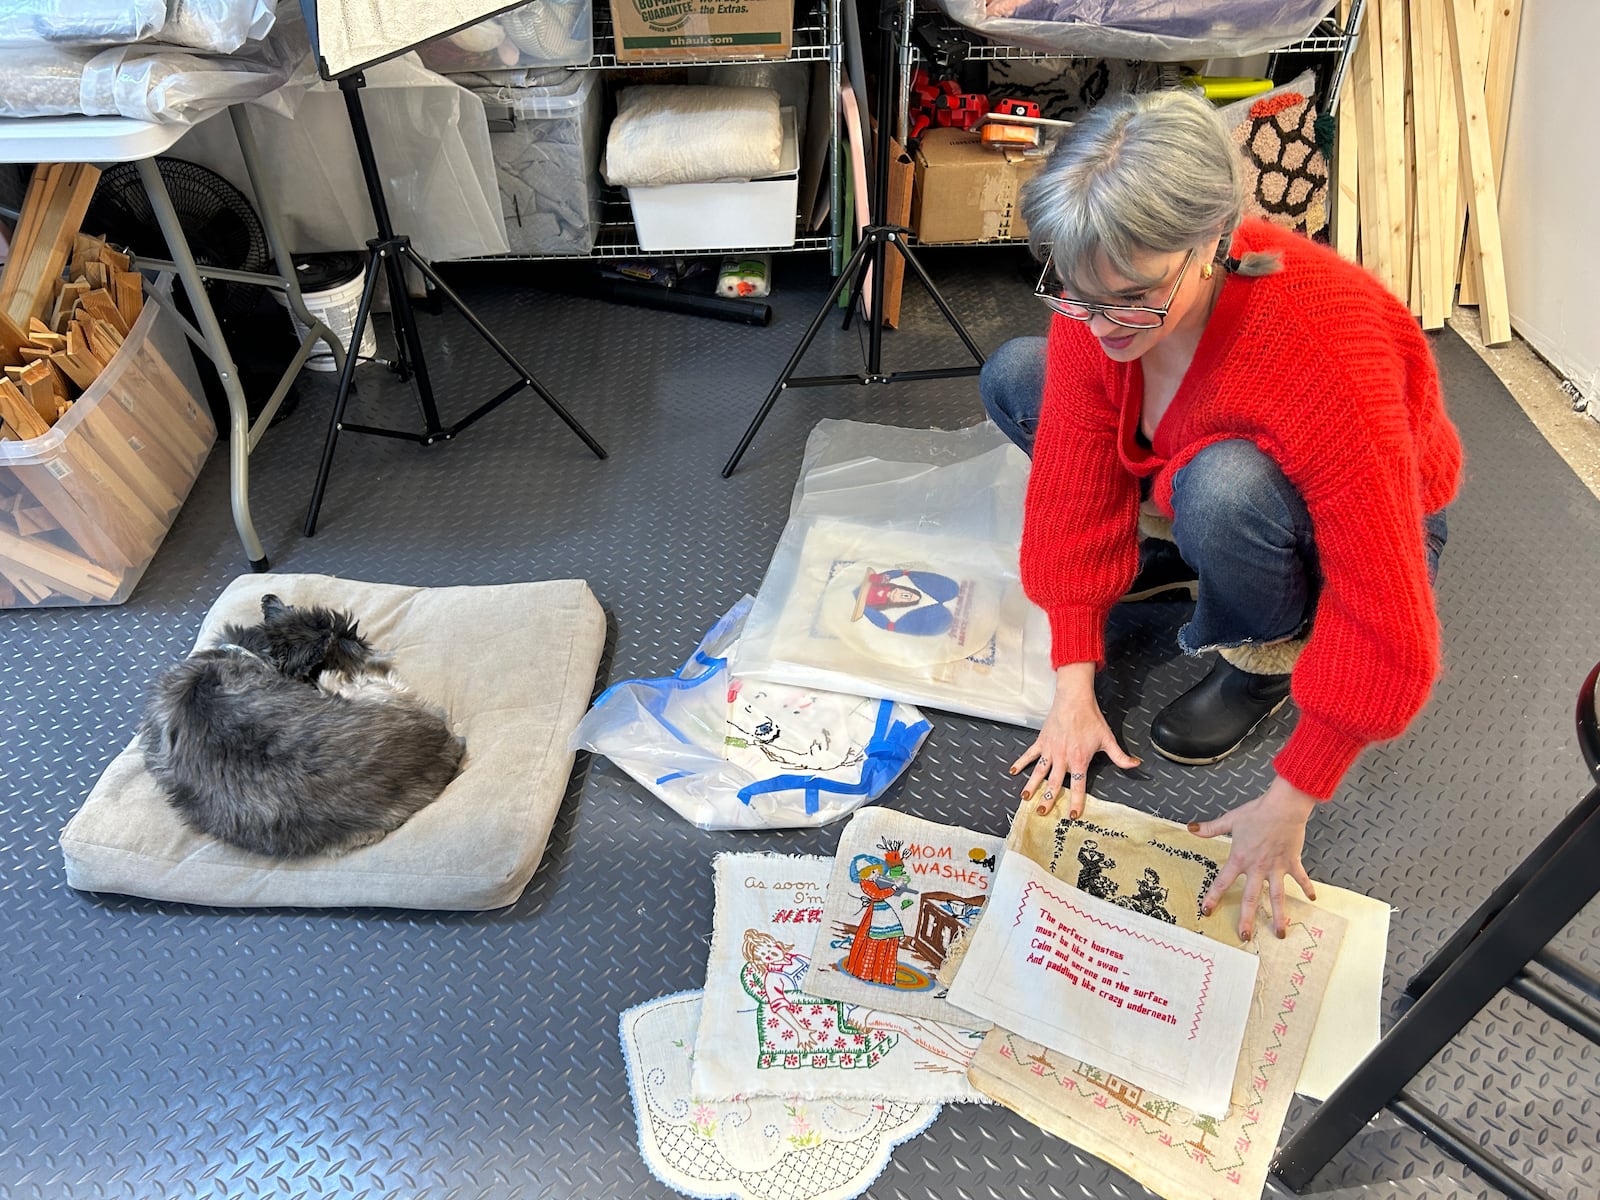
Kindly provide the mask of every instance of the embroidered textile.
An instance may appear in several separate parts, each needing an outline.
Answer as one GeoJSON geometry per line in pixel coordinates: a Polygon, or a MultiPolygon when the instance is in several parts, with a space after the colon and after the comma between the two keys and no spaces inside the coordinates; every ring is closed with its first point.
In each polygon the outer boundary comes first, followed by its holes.
{"type": "Polygon", "coordinates": [[[832,861],[824,857],[740,853],[719,855],[715,862],[716,898],[713,931],[692,1080],[693,1096],[710,1100],[739,1096],[869,1097],[914,1102],[982,1099],[966,1081],[965,1070],[981,1036],[977,1031],[817,996],[808,989],[809,953],[820,924],[832,861]]]}
{"type": "Polygon", "coordinates": [[[1260,939],[1257,988],[1234,1083],[1234,1100],[1224,1118],[1203,1115],[998,1028],[989,1031],[968,1075],[988,1095],[1050,1132],[1105,1161],[1168,1200],[1256,1200],[1262,1193],[1344,924],[1301,902],[1289,900],[1292,916],[1288,937],[1260,939]]]}
{"type": "Polygon", "coordinates": [[[985,905],[1003,846],[1003,839],[912,817],[893,810],[875,807],[857,812],[841,833],[806,986],[819,996],[865,1004],[902,1014],[983,1029],[988,1024],[949,1004],[936,976],[952,943],[964,933],[985,905]]]}
{"type": "MultiPolygon", "coordinates": [[[[1344,918],[1292,898],[1289,938],[1262,937],[1248,947],[1258,954],[1256,986],[1226,1117],[1208,1117],[997,1027],[989,1032],[969,1071],[969,1079],[988,1095],[1047,1130],[1100,1157],[1169,1200],[1259,1197],[1312,1036],[1346,926],[1344,918]]],[[[1085,867],[1075,854],[1091,837],[1137,867],[1136,881],[1150,865],[1168,894],[1173,922],[1235,946],[1242,887],[1232,887],[1211,917],[1199,916],[1199,901],[1229,849],[1227,839],[1199,839],[1177,824],[1091,797],[1081,821],[1036,817],[1027,802],[1018,807],[1007,844],[1007,855],[1020,854],[1073,885],[1085,867]],[[1123,836],[1101,843],[1112,832],[1123,836]]],[[[1122,861],[1113,866],[1093,860],[1089,865],[1127,895],[1122,861]]],[[[950,983],[964,966],[958,953],[949,959],[940,980],[950,983]]]]}
{"type": "Polygon", "coordinates": [[[765,828],[819,825],[835,819],[884,792],[914,756],[931,727],[910,705],[787,685],[748,680],[729,674],[728,659],[742,632],[753,602],[747,595],[719,620],[683,666],[667,677],[621,681],[606,690],[573,732],[570,745],[603,754],[678,813],[703,828],[765,828]]]}
{"type": "Polygon", "coordinates": [[[925,1129],[938,1116],[939,1106],[895,1101],[750,1098],[714,1104],[691,1100],[690,1081],[702,994],[691,992],[661,997],[623,1012],[620,1021],[620,1035],[637,1122],[640,1152],[653,1174],[670,1187],[698,1197],[736,1197],[740,1200],[850,1200],[868,1187],[886,1165],[893,1147],[925,1129]]]}
{"type": "Polygon", "coordinates": [[[800,543],[782,595],[773,595],[765,582],[751,621],[771,628],[771,636],[754,652],[742,643],[733,663],[740,673],[789,683],[884,696],[911,703],[1037,726],[1049,706],[1051,680],[1043,649],[1049,642],[1045,618],[1022,594],[1013,549],[968,537],[927,534],[832,519],[815,519],[790,526],[800,543]]]}
{"type": "Polygon", "coordinates": [[[950,1002],[1046,1045],[1207,1115],[1226,1114],[1255,983],[1257,962],[1251,953],[1096,898],[1061,882],[1023,854],[1007,855],[998,871],[986,920],[973,932],[960,976],[949,993],[950,1002]]]}

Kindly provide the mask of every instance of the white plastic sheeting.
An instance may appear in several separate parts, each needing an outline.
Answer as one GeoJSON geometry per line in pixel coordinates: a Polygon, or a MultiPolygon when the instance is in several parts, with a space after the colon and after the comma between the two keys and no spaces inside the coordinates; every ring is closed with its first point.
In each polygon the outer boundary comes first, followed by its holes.
{"type": "Polygon", "coordinates": [[[843,421],[823,421],[810,436],[791,511],[732,662],[735,675],[870,695],[1036,728],[1042,724],[1053,695],[1048,620],[1022,593],[1017,560],[1028,459],[989,423],[954,432],[900,429],[843,421]]]}

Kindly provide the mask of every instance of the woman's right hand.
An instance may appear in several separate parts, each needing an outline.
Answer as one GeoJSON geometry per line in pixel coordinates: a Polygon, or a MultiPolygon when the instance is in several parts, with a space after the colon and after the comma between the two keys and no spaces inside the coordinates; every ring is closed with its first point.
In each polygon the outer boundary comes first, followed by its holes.
{"type": "Polygon", "coordinates": [[[1046,816],[1053,811],[1066,783],[1069,800],[1067,816],[1074,819],[1082,815],[1086,797],[1086,776],[1089,763],[1101,750],[1119,767],[1132,770],[1141,762],[1123,751],[1101,712],[1093,691],[1094,663],[1066,664],[1057,670],[1054,700],[1037,738],[1009,769],[1013,776],[1033,765],[1021,797],[1026,801],[1038,796],[1037,814],[1046,816]]]}

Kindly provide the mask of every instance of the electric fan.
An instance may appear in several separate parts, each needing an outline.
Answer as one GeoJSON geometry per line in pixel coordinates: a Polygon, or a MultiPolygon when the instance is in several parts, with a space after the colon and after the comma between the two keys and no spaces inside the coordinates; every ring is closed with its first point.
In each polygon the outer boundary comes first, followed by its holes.
{"type": "MultiPolygon", "coordinates": [[[[260,273],[272,273],[271,257],[260,220],[247,198],[221,175],[199,164],[164,156],[155,160],[198,265],[260,273]]],[[[128,247],[134,254],[152,258],[171,258],[134,163],[121,163],[104,170],[82,227],[106,236],[112,243],[128,247]]],[[[254,312],[259,301],[258,289],[250,285],[214,280],[206,282],[213,306],[219,317],[254,312]]]]}

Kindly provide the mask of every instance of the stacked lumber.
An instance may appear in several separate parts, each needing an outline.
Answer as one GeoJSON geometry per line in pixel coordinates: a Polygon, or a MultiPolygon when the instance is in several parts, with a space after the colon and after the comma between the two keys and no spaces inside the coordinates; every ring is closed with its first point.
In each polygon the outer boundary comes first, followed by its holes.
{"type": "Polygon", "coordinates": [[[92,167],[54,165],[37,168],[27,193],[0,289],[0,608],[51,603],[109,603],[125,598],[161,542],[216,435],[209,418],[148,336],[151,322],[139,322],[145,304],[141,279],[124,254],[79,229],[98,172],[92,167]]]}
{"type": "MultiPolygon", "coordinates": [[[[1338,112],[1337,190],[1335,194],[1335,246],[1367,266],[1412,308],[1426,329],[1441,329],[1455,302],[1479,305],[1485,343],[1502,344],[1511,338],[1498,209],[1498,181],[1501,173],[1522,0],[1367,0],[1362,29],[1338,112]]],[[[1341,0],[1341,12],[1348,12],[1352,0],[1341,0]]]]}

